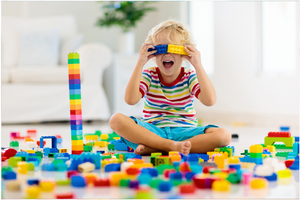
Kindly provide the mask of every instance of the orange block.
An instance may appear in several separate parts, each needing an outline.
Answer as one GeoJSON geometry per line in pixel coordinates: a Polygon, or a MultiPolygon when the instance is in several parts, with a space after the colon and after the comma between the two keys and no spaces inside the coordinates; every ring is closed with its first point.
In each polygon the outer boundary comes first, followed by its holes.
{"type": "Polygon", "coordinates": [[[26,137],[25,140],[25,142],[31,141],[34,142],[34,140],[29,137],[26,137]]]}
{"type": "Polygon", "coordinates": [[[69,70],[69,74],[80,74],[80,69],[69,69],[68,72],[69,70]]]}
{"type": "Polygon", "coordinates": [[[214,160],[215,164],[216,162],[217,167],[222,169],[223,168],[225,167],[225,158],[223,154],[219,155],[215,155],[214,160]]]}
{"type": "Polygon", "coordinates": [[[153,164],[151,163],[140,163],[142,164],[139,163],[137,164],[135,164],[131,165],[131,168],[139,168],[137,169],[146,168],[153,168],[153,164]]]}
{"type": "Polygon", "coordinates": [[[172,163],[175,162],[181,161],[181,157],[180,154],[176,154],[178,155],[174,154],[170,156],[169,156],[172,163]]]}
{"type": "Polygon", "coordinates": [[[127,172],[111,172],[109,173],[110,179],[110,185],[113,186],[119,186],[120,184],[120,180],[125,178],[129,176],[125,173],[127,172]]]}
{"type": "Polygon", "coordinates": [[[83,151],[83,145],[72,145],[72,151],[83,151]]]}
{"type": "Polygon", "coordinates": [[[88,173],[83,176],[86,178],[88,184],[93,184],[95,179],[97,178],[97,175],[94,173],[88,173]]]}
{"type": "Polygon", "coordinates": [[[81,104],[77,104],[79,105],[70,105],[70,110],[81,110],[81,104]]]}
{"type": "Polygon", "coordinates": [[[144,163],[144,160],[136,158],[131,158],[126,160],[128,161],[126,162],[133,162],[135,164],[140,164],[144,163]]]}

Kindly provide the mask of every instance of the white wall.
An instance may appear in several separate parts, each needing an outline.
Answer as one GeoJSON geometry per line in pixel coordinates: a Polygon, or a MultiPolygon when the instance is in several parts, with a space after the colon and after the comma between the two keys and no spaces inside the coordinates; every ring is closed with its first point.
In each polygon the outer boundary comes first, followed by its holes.
{"type": "Polygon", "coordinates": [[[271,77],[259,75],[260,60],[259,31],[259,2],[215,2],[215,72],[211,79],[215,87],[217,94],[217,103],[213,106],[208,108],[203,106],[198,103],[196,104],[198,116],[205,116],[215,120],[221,118],[227,122],[238,121],[244,121],[250,124],[264,123],[280,125],[289,124],[295,127],[299,125],[299,82],[298,73],[293,76],[285,76],[271,77]]]}

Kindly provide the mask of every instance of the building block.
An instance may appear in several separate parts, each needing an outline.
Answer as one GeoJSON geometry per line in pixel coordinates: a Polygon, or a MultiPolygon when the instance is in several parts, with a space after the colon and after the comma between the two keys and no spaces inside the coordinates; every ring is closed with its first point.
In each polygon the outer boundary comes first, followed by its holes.
{"type": "Polygon", "coordinates": [[[170,53],[178,54],[183,55],[190,55],[185,51],[185,47],[183,46],[168,44],[167,52],[170,53]]]}
{"type": "Polygon", "coordinates": [[[268,137],[291,137],[291,133],[289,132],[269,132],[268,135],[268,137]]]}
{"type": "Polygon", "coordinates": [[[264,153],[250,153],[249,157],[250,155],[250,158],[262,158],[262,154],[264,153]]]}
{"type": "Polygon", "coordinates": [[[128,146],[127,147],[127,152],[134,152],[134,149],[128,146]]]}
{"type": "MultiPolygon", "coordinates": [[[[94,144],[94,146],[103,147],[107,147],[108,143],[109,142],[103,141],[95,141],[94,144]]],[[[127,147],[126,145],[126,149],[127,151],[127,147]]]]}
{"type": "Polygon", "coordinates": [[[8,159],[8,164],[12,167],[17,167],[17,163],[23,160],[22,159],[21,157],[12,157],[8,159]]]}
{"type": "Polygon", "coordinates": [[[8,191],[13,192],[17,192],[21,191],[21,185],[20,181],[15,180],[11,180],[5,183],[5,189],[8,191]]]}
{"type": "Polygon", "coordinates": [[[104,166],[104,170],[105,172],[120,171],[121,165],[120,163],[112,163],[108,164],[104,166]]]}
{"type": "Polygon", "coordinates": [[[250,153],[262,153],[263,151],[263,146],[259,144],[255,144],[257,145],[251,145],[250,148],[250,153]]]}
{"type": "Polygon", "coordinates": [[[84,139],[88,140],[92,140],[97,141],[98,139],[98,135],[92,134],[87,134],[83,136],[86,138],[84,139]]]}
{"type": "Polygon", "coordinates": [[[293,137],[270,137],[266,136],[264,142],[264,144],[265,146],[272,145],[276,142],[282,142],[284,143],[286,147],[293,147],[293,143],[295,142],[295,138],[293,137]]]}
{"type": "Polygon", "coordinates": [[[87,185],[87,181],[85,177],[78,175],[74,175],[72,176],[71,177],[71,185],[74,187],[85,187],[87,185]]]}
{"type": "Polygon", "coordinates": [[[225,159],[224,155],[215,155],[215,156],[214,160],[218,168],[222,168],[221,169],[225,167],[225,159]]]}
{"type": "Polygon", "coordinates": [[[169,52],[167,52],[168,46],[169,45],[156,45],[158,46],[154,46],[154,50],[153,48],[149,48],[148,51],[148,52],[156,50],[158,51],[152,55],[161,54],[165,54],[169,52]]]}
{"type": "Polygon", "coordinates": [[[290,178],[292,175],[292,173],[290,169],[286,169],[282,170],[279,170],[277,173],[278,178],[290,178]]]}
{"type": "Polygon", "coordinates": [[[217,180],[213,182],[212,185],[212,190],[220,192],[226,192],[230,191],[231,185],[229,181],[225,180],[217,180]]]}
{"type": "Polygon", "coordinates": [[[294,170],[299,170],[299,155],[297,155],[295,159],[293,164],[288,168],[294,170]]]}
{"type": "Polygon", "coordinates": [[[299,142],[295,142],[293,145],[293,153],[298,154],[299,154],[299,142]]]}
{"type": "Polygon", "coordinates": [[[26,189],[27,198],[32,199],[37,199],[39,197],[40,193],[41,192],[40,187],[39,187],[35,185],[31,186],[28,186],[26,189]]]}
{"type": "Polygon", "coordinates": [[[41,191],[45,192],[49,192],[53,191],[55,184],[51,181],[47,181],[43,180],[42,182],[41,180],[39,184],[41,191]]]}
{"type": "Polygon", "coordinates": [[[91,152],[93,148],[93,146],[88,145],[84,145],[83,147],[83,151],[86,152],[91,152]]]}
{"type": "Polygon", "coordinates": [[[259,178],[255,177],[257,178],[252,178],[251,182],[250,183],[251,188],[254,189],[262,189],[267,187],[268,185],[268,183],[266,179],[264,178],[259,178]]]}
{"type": "Polygon", "coordinates": [[[1,155],[2,155],[4,156],[8,159],[16,155],[17,153],[17,151],[15,149],[11,148],[4,148],[3,150],[2,148],[1,155]]]}
{"type": "Polygon", "coordinates": [[[171,164],[171,161],[169,156],[158,156],[160,157],[155,157],[155,165],[153,166],[158,166],[164,164],[171,164]]]}
{"type": "Polygon", "coordinates": [[[56,199],[73,199],[74,198],[74,194],[71,192],[65,192],[67,193],[63,193],[57,194],[55,195],[56,199]]]}
{"type": "Polygon", "coordinates": [[[292,149],[292,147],[286,147],[285,144],[274,144],[273,147],[274,145],[275,149],[292,149]]]}
{"type": "Polygon", "coordinates": [[[115,150],[122,151],[127,151],[127,145],[123,143],[116,143],[115,146],[115,150]]]}
{"type": "Polygon", "coordinates": [[[140,170],[141,174],[148,174],[152,177],[158,177],[158,173],[159,173],[157,169],[155,168],[143,168],[140,170]]]}
{"type": "Polygon", "coordinates": [[[244,156],[246,157],[240,158],[240,162],[251,162],[257,164],[262,164],[263,162],[262,158],[251,158],[248,156],[244,156]]]}
{"type": "Polygon", "coordinates": [[[5,180],[15,180],[17,178],[17,174],[13,171],[7,171],[2,173],[2,178],[5,180]]]}
{"type": "Polygon", "coordinates": [[[79,171],[84,173],[93,171],[94,169],[95,171],[95,164],[88,162],[84,162],[86,163],[83,163],[79,165],[78,164],[78,169],[79,171]]]}
{"type": "Polygon", "coordinates": [[[231,133],[231,138],[239,138],[239,135],[236,133],[232,134],[231,133]]]}
{"type": "Polygon", "coordinates": [[[295,142],[299,142],[299,136],[294,136],[295,140],[295,142]]]}

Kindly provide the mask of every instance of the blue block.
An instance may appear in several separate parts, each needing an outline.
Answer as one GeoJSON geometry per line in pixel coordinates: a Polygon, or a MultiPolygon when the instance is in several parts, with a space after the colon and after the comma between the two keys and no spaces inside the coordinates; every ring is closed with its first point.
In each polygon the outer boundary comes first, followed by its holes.
{"type": "Polygon", "coordinates": [[[241,165],[239,164],[232,164],[228,165],[229,170],[230,169],[234,169],[239,170],[241,169],[241,165]]]}
{"type": "Polygon", "coordinates": [[[232,153],[235,153],[235,149],[234,146],[227,146],[227,148],[232,148],[232,153]]]}
{"type": "Polygon", "coordinates": [[[271,174],[273,175],[267,176],[258,176],[254,174],[254,177],[258,177],[267,179],[269,181],[276,181],[277,179],[277,174],[275,173],[271,174]]]}
{"type": "Polygon", "coordinates": [[[204,168],[200,165],[196,164],[190,164],[191,171],[197,173],[202,173],[203,169],[204,168]]]}
{"type": "Polygon", "coordinates": [[[194,162],[198,163],[199,161],[199,156],[195,154],[189,154],[187,157],[187,161],[190,162],[194,162]]]}
{"type": "Polygon", "coordinates": [[[193,177],[196,173],[194,172],[187,172],[185,175],[187,181],[191,181],[193,177]]]}
{"type": "Polygon", "coordinates": [[[50,153],[59,153],[59,149],[57,148],[50,148],[50,153]]]}
{"type": "Polygon", "coordinates": [[[140,184],[145,184],[149,185],[152,179],[152,176],[150,174],[146,173],[142,173],[137,177],[139,178],[137,178],[140,184]]]}
{"type": "Polygon", "coordinates": [[[72,90],[81,89],[81,84],[69,84],[69,89],[72,90]]]}
{"type": "Polygon", "coordinates": [[[71,178],[71,185],[74,187],[85,187],[87,185],[86,180],[85,178],[79,175],[72,175],[71,178]]]}
{"type": "Polygon", "coordinates": [[[68,169],[69,170],[78,170],[78,165],[82,164],[83,163],[81,159],[79,157],[77,158],[73,158],[71,161],[71,163],[68,169]]]}
{"type": "Polygon", "coordinates": [[[27,161],[29,157],[29,154],[26,152],[17,152],[14,157],[24,157],[27,161]]]}
{"type": "Polygon", "coordinates": [[[170,175],[170,180],[182,180],[182,174],[180,172],[176,172],[174,173],[170,173],[170,174],[169,177],[170,175]]]}
{"type": "Polygon", "coordinates": [[[172,184],[171,182],[163,181],[161,181],[158,186],[158,190],[162,192],[167,192],[171,190],[173,185],[172,184]]]}
{"type": "Polygon", "coordinates": [[[299,136],[294,136],[295,140],[295,142],[299,142],[299,136]]]}
{"type": "Polygon", "coordinates": [[[49,153],[51,153],[50,150],[50,148],[46,147],[48,148],[44,148],[43,150],[43,154],[46,156],[48,156],[49,153]]]}
{"type": "Polygon", "coordinates": [[[82,125],[82,120],[70,120],[70,124],[73,125],[82,125]]]}
{"type": "Polygon", "coordinates": [[[56,171],[67,171],[68,169],[68,167],[66,163],[59,163],[57,164],[56,165],[56,171]]]}
{"type": "Polygon", "coordinates": [[[33,180],[29,180],[27,181],[28,185],[39,185],[39,180],[37,179],[31,179],[33,180]]]}
{"type": "Polygon", "coordinates": [[[71,130],[71,135],[83,135],[83,130],[71,130]]]}
{"type": "MultiPolygon", "coordinates": [[[[38,163],[39,165],[40,160],[36,157],[31,157],[29,158],[28,158],[27,162],[38,163]]],[[[34,165],[36,166],[35,163],[34,165]]]]}
{"type": "Polygon", "coordinates": [[[13,171],[7,171],[2,173],[2,178],[5,180],[12,180],[16,179],[17,176],[15,172],[13,171]]]}
{"type": "Polygon", "coordinates": [[[81,84],[80,79],[69,79],[69,84],[80,84],[80,82],[81,84]]]}
{"type": "Polygon", "coordinates": [[[57,143],[60,143],[58,144],[62,143],[62,138],[57,138],[57,143]]]}
{"type": "Polygon", "coordinates": [[[121,167],[120,163],[113,163],[105,165],[104,170],[105,172],[120,171],[120,167],[121,167]]]}
{"type": "Polygon", "coordinates": [[[105,152],[105,150],[101,150],[97,151],[97,154],[104,154],[105,152]]]}
{"type": "Polygon", "coordinates": [[[70,155],[67,153],[56,153],[54,156],[55,159],[60,159],[64,161],[69,160],[70,159],[70,155]]]}
{"type": "Polygon", "coordinates": [[[280,126],[280,130],[281,132],[285,132],[290,130],[290,127],[288,126],[280,126]]]}
{"type": "Polygon", "coordinates": [[[293,153],[298,154],[299,154],[299,142],[295,142],[293,145],[293,153]]]}
{"type": "Polygon", "coordinates": [[[141,174],[148,174],[152,177],[158,177],[158,170],[155,168],[142,168],[141,170],[141,174]]]}
{"type": "Polygon", "coordinates": [[[55,166],[51,163],[44,163],[43,165],[42,163],[41,170],[44,171],[55,171],[55,166]]]}
{"type": "Polygon", "coordinates": [[[249,162],[258,164],[262,164],[263,163],[263,159],[261,158],[250,158],[250,156],[246,156],[242,158],[239,158],[241,162],[249,162]]]}
{"type": "Polygon", "coordinates": [[[148,52],[156,50],[158,51],[152,55],[161,54],[167,54],[168,52],[167,53],[168,45],[156,45],[158,46],[154,46],[154,50],[153,48],[149,48],[148,51],[148,52]]]}
{"type": "Polygon", "coordinates": [[[123,143],[116,143],[115,146],[115,150],[123,151],[127,151],[127,145],[123,143]]]}
{"type": "Polygon", "coordinates": [[[69,92],[70,95],[81,94],[81,89],[70,89],[69,92]]]}
{"type": "Polygon", "coordinates": [[[71,130],[82,130],[82,124],[80,125],[71,125],[71,130]]]}
{"type": "Polygon", "coordinates": [[[179,153],[181,157],[181,161],[182,161],[186,162],[187,160],[187,156],[183,154],[181,152],[179,153]]]}
{"type": "Polygon", "coordinates": [[[299,170],[299,155],[297,155],[295,159],[293,164],[288,168],[294,170],[299,170]]]}

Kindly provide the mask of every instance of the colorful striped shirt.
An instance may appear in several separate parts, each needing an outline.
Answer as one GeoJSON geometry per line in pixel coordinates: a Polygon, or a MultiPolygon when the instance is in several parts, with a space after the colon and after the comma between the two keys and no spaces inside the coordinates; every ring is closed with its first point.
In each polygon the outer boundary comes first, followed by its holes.
{"type": "Polygon", "coordinates": [[[143,117],[140,119],[145,122],[150,123],[158,127],[186,127],[197,126],[197,119],[195,116],[195,111],[193,106],[194,102],[194,97],[197,98],[200,92],[200,88],[197,77],[195,71],[182,67],[180,74],[176,80],[172,83],[168,84],[163,81],[158,67],[153,67],[144,70],[141,77],[140,86],[140,91],[144,98],[144,102],[143,117]]]}

